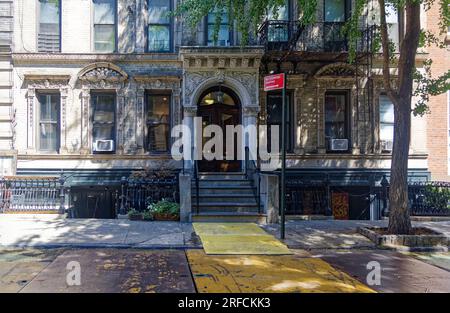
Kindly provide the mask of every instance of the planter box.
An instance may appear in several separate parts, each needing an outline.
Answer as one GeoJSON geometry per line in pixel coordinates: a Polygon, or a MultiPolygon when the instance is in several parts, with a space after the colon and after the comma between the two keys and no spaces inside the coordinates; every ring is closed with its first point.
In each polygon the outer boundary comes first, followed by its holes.
{"type": "Polygon", "coordinates": [[[143,220],[143,218],[142,214],[133,214],[128,216],[129,220],[134,221],[139,221],[143,220]]]}
{"type": "Polygon", "coordinates": [[[393,248],[398,250],[417,251],[447,251],[450,243],[449,238],[443,234],[442,234],[430,229],[430,231],[434,232],[437,234],[417,235],[388,235],[380,234],[374,230],[379,229],[384,229],[379,227],[374,227],[372,228],[358,228],[358,232],[368,238],[376,244],[381,247],[393,248]]]}
{"type": "Polygon", "coordinates": [[[153,214],[154,220],[159,221],[179,221],[179,215],[163,214],[153,214]]]}

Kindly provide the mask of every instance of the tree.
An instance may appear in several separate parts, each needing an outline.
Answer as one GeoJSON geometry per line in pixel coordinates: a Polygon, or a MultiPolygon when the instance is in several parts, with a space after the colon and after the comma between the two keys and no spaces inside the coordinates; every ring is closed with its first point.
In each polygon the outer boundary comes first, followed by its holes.
{"type": "MultiPolygon", "coordinates": [[[[370,3],[378,2],[378,18],[374,21],[378,26],[377,38],[378,44],[373,47],[381,47],[380,53],[383,61],[383,82],[385,91],[394,105],[394,139],[392,155],[389,199],[390,211],[388,231],[393,234],[408,234],[412,230],[408,207],[408,163],[411,129],[411,114],[422,115],[428,112],[427,101],[431,95],[437,95],[450,89],[450,70],[445,74],[436,78],[432,78],[430,70],[431,61],[425,61],[425,72],[420,72],[415,69],[417,49],[421,46],[428,46],[434,44],[443,47],[442,36],[447,30],[450,25],[449,0],[355,0],[351,15],[344,29],[348,37],[350,50],[349,57],[351,63],[355,55],[356,42],[361,33],[358,29],[359,21],[365,7],[370,3]],[[395,53],[394,44],[389,40],[386,6],[392,6],[397,12],[405,16],[404,34],[399,49],[399,53],[395,53]],[[432,5],[439,5],[441,18],[440,24],[441,34],[434,34],[421,29],[421,13],[430,9],[432,5]],[[417,97],[418,101],[413,109],[412,105],[412,96],[417,97]],[[390,69],[397,67],[397,75],[393,76],[390,69]]],[[[219,13],[228,13],[230,24],[236,22],[238,30],[242,35],[242,44],[246,44],[252,31],[257,29],[257,25],[262,22],[270,9],[276,15],[279,9],[285,4],[285,0],[184,0],[178,6],[174,14],[182,16],[190,27],[196,27],[203,17],[213,10],[219,13]]],[[[297,0],[299,9],[299,25],[306,25],[314,22],[317,8],[317,0],[297,0]]],[[[222,15],[217,13],[216,18],[215,38],[217,38],[222,15]]]]}

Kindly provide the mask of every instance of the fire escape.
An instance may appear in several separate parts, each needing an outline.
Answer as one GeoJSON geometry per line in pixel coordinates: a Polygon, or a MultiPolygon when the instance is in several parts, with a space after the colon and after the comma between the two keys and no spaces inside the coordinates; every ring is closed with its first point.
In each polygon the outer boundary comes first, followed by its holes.
{"type": "MultiPolygon", "coordinates": [[[[288,74],[294,75],[299,74],[311,74],[303,72],[299,64],[314,66],[318,63],[322,66],[338,62],[349,63],[350,41],[342,32],[345,22],[318,22],[304,26],[297,21],[266,20],[260,27],[258,31],[259,44],[265,47],[265,54],[261,63],[261,73],[266,74],[272,71],[279,72],[286,71],[285,63],[290,63],[288,74]]],[[[361,35],[354,43],[355,51],[353,62],[357,93],[357,103],[364,100],[369,112],[370,121],[373,121],[373,107],[370,102],[372,89],[372,71],[373,45],[376,29],[376,25],[369,25],[367,16],[362,17],[363,22],[360,27],[361,35]],[[359,99],[363,95],[364,99],[359,99]]],[[[375,150],[375,142],[370,142],[371,152],[375,150]]],[[[363,122],[360,118],[360,112],[355,112],[358,117],[358,123],[363,122]]],[[[372,130],[375,125],[370,125],[372,130]]]]}

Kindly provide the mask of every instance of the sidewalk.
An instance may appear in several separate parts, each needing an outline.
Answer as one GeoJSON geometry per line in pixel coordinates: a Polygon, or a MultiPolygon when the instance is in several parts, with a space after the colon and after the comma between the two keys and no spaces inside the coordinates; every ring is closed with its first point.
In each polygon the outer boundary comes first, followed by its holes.
{"type": "Polygon", "coordinates": [[[114,248],[142,248],[165,249],[193,248],[201,247],[200,243],[193,238],[193,229],[191,223],[167,222],[151,222],[133,221],[118,219],[68,219],[55,215],[0,214],[0,247],[30,247],[51,248],[60,247],[93,248],[97,247],[114,248]]]}

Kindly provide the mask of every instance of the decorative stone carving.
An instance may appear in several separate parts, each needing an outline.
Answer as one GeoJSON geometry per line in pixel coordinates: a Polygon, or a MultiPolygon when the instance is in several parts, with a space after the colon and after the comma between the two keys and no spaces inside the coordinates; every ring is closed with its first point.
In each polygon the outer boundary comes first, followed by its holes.
{"type": "Polygon", "coordinates": [[[196,116],[197,112],[197,107],[195,106],[184,106],[183,108],[185,116],[189,116],[191,117],[196,116]]]}
{"type": "MultiPolygon", "coordinates": [[[[324,66],[317,71],[315,75],[316,78],[329,77],[355,77],[357,70],[353,65],[346,63],[338,62],[340,63],[335,63],[327,65],[324,66]]],[[[363,73],[358,73],[359,77],[363,77],[363,73]]]]}
{"type": "Polygon", "coordinates": [[[61,127],[60,131],[61,135],[61,150],[66,151],[66,109],[69,86],[70,75],[54,75],[32,74],[25,74],[24,78],[24,82],[28,89],[27,96],[28,117],[27,130],[27,147],[30,151],[35,149],[35,140],[36,136],[35,129],[36,129],[35,124],[37,123],[35,113],[35,104],[36,90],[59,90],[61,98],[60,103],[61,108],[60,112],[61,127]]]}
{"type": "Polygon", "coordinates": [[[242,108],[243,112],[244,115],[248,116],[252,116],[256,117],[258,114],[260,110],[259,106],[247,106],[242,108]]]}
{"type": "Polygon", "coordinates": [[[192,97],[197,87],[206,81],[213,78],[219,83],[223,84],[227,78],[237,81],[244,86],[250,95],[252,104],[256,104],[257,102],[259,90],[257,84],[258,74],[257,72],[235,71],[230,71],[220,70],[216,71],[206,71],[186,72],[184,82],[184,106],[189,106],[193,105],[192,101],[193,101],[192,97]]]}
{"type": "Polygon", "coordinates": [[[128,79],[128,75],[121,69],[117,66],[111,63],[103,62],[99,62],[90,65],[84,68],[78,75],[78,79],[85,82],[96,83],[100,82],[105,83],[116,83],[123,82],[128,79]]]}

